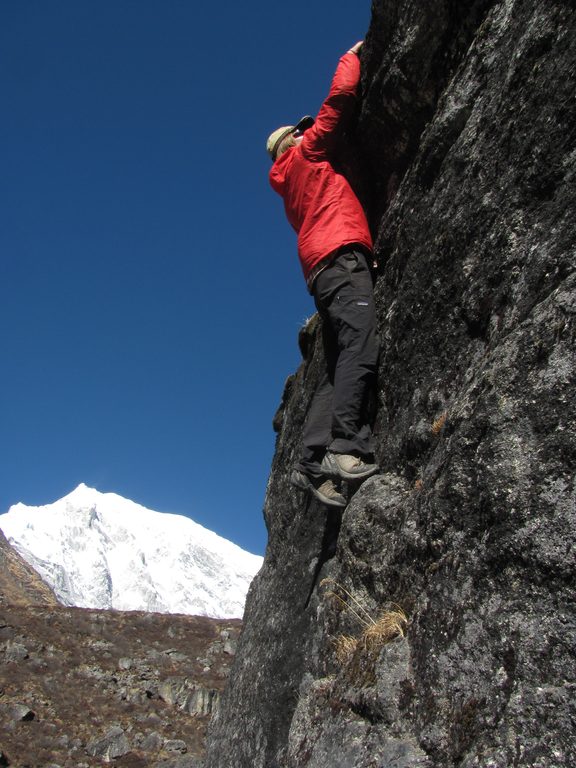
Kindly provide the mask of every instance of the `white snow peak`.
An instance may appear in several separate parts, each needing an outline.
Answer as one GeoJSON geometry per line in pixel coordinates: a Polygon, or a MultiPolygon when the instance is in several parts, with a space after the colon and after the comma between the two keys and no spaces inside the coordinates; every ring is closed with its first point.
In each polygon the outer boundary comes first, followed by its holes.
{"type": "Polygon", "coordinates": [[[249,553],[184,516],[153,511],[113,493],[102,493],[81,483],[71,494],[51,504],[35,507],[18,503],[0,516],[0,527],[12,545],[52,588],[60,601],[66,605],[95,608],[193,614],[221,618],[242,617],[248,586],[262,564],[262,558],[249,553]]]}

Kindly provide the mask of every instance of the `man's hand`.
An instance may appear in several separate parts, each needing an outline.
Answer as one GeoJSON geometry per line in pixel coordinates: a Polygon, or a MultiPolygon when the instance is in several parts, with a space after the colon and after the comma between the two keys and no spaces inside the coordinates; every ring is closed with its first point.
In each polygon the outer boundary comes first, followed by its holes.
{"type": "Polygon", "coordinates": [[[353,53],[358,54],[361,47],[362,47],[364,40],[357,42],[353,47],[349,49],[348,53],[353,53]]]}

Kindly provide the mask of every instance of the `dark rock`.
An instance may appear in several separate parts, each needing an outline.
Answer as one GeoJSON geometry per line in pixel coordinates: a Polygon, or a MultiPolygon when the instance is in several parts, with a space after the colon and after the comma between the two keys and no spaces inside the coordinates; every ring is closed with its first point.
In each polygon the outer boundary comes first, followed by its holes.
{"type": "Polygon", "coordinates": [[[162,748],[167,752],[178,752],[182,754],[187,753],[187,746],[185,742],[181,740],[175,739],[170,740],[166,740],[162,748]]]}
{"type": "Polygon", "coordinates": [[[7,713],[12,720],[17,721],[28,722],[32,721],[36,718],[36,714],[27,704],[15,704],[7,708],[7,713]]]}
{"type": "Polygon", "coordinates": [[[223,630],[220,634],[223,643],[222,650],[224,653],[233,656],[235,655],[237,647],[237,636],[232,634],[229,630],[223,630]]]}
{"type": "Polygon", "coordinates": [[[4,653],[4,655],[6,662],[16,662],[25,660],[29,658],[29,650],[23,645],[16,642],[9,642],[6,646],[4,653]]]}
{"type": "Polygon", "coordinates": [[[216,709],[219,697],[218,691],[211,689],[206,689],[187,679],[175,678],[168,678],[161,683],[159,687],[159,694],[160,698],[168,703],[176,706],[192,714],[203,715],[209,715],[216,709]]]}
{"type": "Polygon", "coordinates": [[[318,333],[308,330],[300,340],[305,360],[287,385],[275,423],[278,433],[265,509],[269,540],[264,565],[252,585],[229,685],[210,730],[206,768],[323,768],[327,766],[425,766],[429,768],[557,768],[575,763],[576,613],[573,600],[576,556],[576,305],[574,188],[576,157],[576,7],[565,0],[438,0],[417,4],[399,0],[374,0],[372,22],[363,51],[362,105],[355,134],[364,172],[363,192],[375,233],[379,270],[375,291],[382,343],[376,425],[378,459],[385,473],[362,484],[340,519],[290,486],[289,475],[322,361],[318,333]],[[401,608],[409,619],[396,638],[370,640],[370,626],[401,608]]]}
{"type": "Polygon", "coordinates": [[[112,727],[104,736],[94,739],[87,744],[86,751],[89,755],[102,759],[107,762],[113,759],[118,758],[126,754],[130,751],[130,744],[122,728],[120,727],[112,727]]]}
{"type": "Polygon", "coordinates": [[[156,731],[153,731],[148,734],[140,739],[138,745],[141,750],[147,752],[158,752],[162,748],[164,741],[163,737],[156,731]]]}

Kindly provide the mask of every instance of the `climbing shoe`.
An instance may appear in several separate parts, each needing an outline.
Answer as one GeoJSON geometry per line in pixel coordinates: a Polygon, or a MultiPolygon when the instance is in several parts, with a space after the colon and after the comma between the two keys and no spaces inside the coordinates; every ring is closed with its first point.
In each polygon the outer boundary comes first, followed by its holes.
{"type": "Polygon", "coordinates": [[[337,489],[332,478],[321,477],[317,478],[310,477],[299,470],[294,469],[291,476],[291,483],[302,490],[309,491],[320,501],[328,506],[344,508],[347,504],[347,500],[337,489]]]}
{"type": "Polygon", "coordinates": [[[379,472],[379,467],[377,464],[364,462],[361,458],[352,455],[327,452],[324,457],[321,466],[322,471],[328,475],[334,477],[339,477],[346,480],[363,480],[379,472]]]}

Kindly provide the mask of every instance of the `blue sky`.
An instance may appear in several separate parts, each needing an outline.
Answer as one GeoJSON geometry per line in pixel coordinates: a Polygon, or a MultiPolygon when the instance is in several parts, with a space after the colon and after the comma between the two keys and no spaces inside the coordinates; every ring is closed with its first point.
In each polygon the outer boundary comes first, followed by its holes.
{"type": "Polygon", "coordinates": [[[297,263],[294,235],[284,219],[281,201],[269,188],[265,139],[273,129],[318,111],[340,54],[365,35],[370,21],[370,0],[320,0],[286,9],[264,1],[203,3],[187,0],[3,0],[0,6],[0,91],[3,113],[0,129],[0,356],[0,513],[17,501],[39,505],[57,500],[82,482],[103,491],[113,491],[159,511],[182,513],[251,551],[263,554],[267,537],[261,513],[275,439],[271,424],[286,378],[300,364],[296,337],[301,324],[314,310],[297,263]]]}

